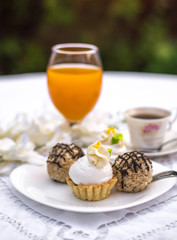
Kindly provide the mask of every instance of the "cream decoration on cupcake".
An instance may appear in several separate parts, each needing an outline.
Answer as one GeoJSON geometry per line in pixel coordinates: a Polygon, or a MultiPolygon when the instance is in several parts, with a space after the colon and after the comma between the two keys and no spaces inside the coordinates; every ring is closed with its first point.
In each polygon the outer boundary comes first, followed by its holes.
{"type": "Polygon", "coordinates": [[[119,144],[119,147],[122,147],[123,145],[123,137],[121,133],[115,128],[113,127],[111,127],[105,130],[104,131],[101,135],[100,138],[101,143],[103,143],[105,145],[119,144]]]}
{"type": "Polygon", "coordinates": [[[110,158],[110,154],[106,148],[107,147],[102,146],[99,141],[95,144],[93,144],[89,146],[87,151],[87,155],[89,162],[93,164],[98,168],[102,168],[107,164],[109,163],[110,158]]]}

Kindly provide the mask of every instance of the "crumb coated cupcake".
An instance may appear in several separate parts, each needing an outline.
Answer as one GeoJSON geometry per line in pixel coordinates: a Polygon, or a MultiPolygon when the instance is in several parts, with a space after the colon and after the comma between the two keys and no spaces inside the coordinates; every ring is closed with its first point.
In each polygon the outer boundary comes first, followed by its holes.
{"type": "Polygon", "coordinates": [[[131,152],[128,152],[118,156],[115,160],[115,161],[112,167],[114,176],[118,178],[117,179],[116,187],[118,191],[131,192],[136,192],[141,191],[145,188],[146,188],[149,183],[151,183],[152,179],[152,164],[150,160],[143,153],[135,151],[131,152]]]}
{"type": "Polygon", "coordinates": [[[52,150],[48,157],[47,162],[47,168],[48,174],[50,178],[56,181],[62,182],[66,182],[66,177],[68,176],[68,172],[71,165],[77,160],[81,157],[85,155],[84,154],[80,147],[79,147],[73,143],[69,144],[57,143],[52,149],[52,150]]]}
{"type": "Polygon", "coordinates": [[[113,175],[112,168],[109,162],[110,155],[106,148],[100,144],[99,140],[96,144],[90,145],[87,151],[87,155],[81,158],[72,165],[69,171],[69,177],[67,178],[67,182],[70,186],[75,196],[83,200],[95,201],[103,199],[109,196],[111,192],[111,190],[115,184],[117,180],[113,175]]]}
{"type": "Polygon", "coordinates": [[[116,156],[125,152],[126,150],[123,139],[123,134],[118,131],[119,130],[113,127],[109,127],[108,129],[104,130],[104,131],[100,136],[99,141],[100,139],[101,144],[105,145],[106,148],[111,148],[112,150],[111,154],[110,163],[113,164],[116,156]]]}

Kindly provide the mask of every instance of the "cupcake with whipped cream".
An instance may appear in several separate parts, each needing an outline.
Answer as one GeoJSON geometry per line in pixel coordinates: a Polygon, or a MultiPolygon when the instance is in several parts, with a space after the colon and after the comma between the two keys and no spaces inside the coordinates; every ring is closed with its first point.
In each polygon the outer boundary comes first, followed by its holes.
{"type": "Polygon", "coordinates": [[[87,156],[82,157],[75,162],[70,168],[69,173],[69,177],[67,178],[67,182],[70,186],[75,196],[83,200],[95,201],[103,199],[109,196],[113,187],[118,179],[113,176],[112,168],[109,162],[110,158],[110,154],[108,150],[98,142],[89,146],[87,150],[87,156]]]}
{"type": "Polygon", "coordinates": [[[117,129],[113,127],[109,127],[108,129],[104,130],[105,131],[101,134],[99,139],[101,143],[102,144],[107,148],[109,149],[110,148],[112,149],[110,161],[111,164],[113,164],[115,157],[116,156],[125,152],[126,150],[123,139],[123,134],[117,129]]]}

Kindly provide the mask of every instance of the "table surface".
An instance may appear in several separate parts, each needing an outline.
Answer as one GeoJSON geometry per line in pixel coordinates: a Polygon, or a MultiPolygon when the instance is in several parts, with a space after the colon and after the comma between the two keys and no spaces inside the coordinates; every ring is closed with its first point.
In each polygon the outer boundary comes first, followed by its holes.
{"type": "MultiPolygon", "coordinates": [[[[61,210],[48,207],[31,200],[24,196],[14,189],[9,180],[8,176],[0,176],[0,187],[1,191],[0,198],[0,223],[1,239],[64,239],[93,239],[97,240],[106,239],[125,239],[129,240],[158,239],[176,239],[177,229],[177,185],[161,196],[144,204],[134,207],[122,210],[104,213],[78,213],[61,210]]],[[[108,111],[113,113],[137,106],[154,106],[172,109],[177,107],[177,76],[156,74],[116,72],[105,72],[103,79],[103,86],[101,95],[94,111],[108,111]]],[[[45,73],[36,73],[34,74],[24,74],[8,76],[0,76],[0,120],[6,119],[10,119],[18,113],[34,114],[42,109],[54,109],[48,95],[45,73]]],[[[177,153],[165,156],[159,157],[154,160],[172,169],[177,169],[177,153]]],[[[173,127],[173,131],[177,130],[176,123],[173,127]]]]}

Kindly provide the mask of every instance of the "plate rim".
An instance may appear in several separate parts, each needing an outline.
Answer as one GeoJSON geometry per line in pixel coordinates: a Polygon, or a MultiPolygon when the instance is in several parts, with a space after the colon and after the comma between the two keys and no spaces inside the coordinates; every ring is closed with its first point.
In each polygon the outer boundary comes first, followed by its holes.
{"type": "MultiPolygon", "coordinates": [[[[40,201],[26,192],[25,191],[21,186],[19,187],[13,179],[19,171],[23,169],[28,167],[35,168],[41,168],[41,166],[39,166],[28,164],[23,164],[12,171],[9,177],[10,181],[12,185],[19,193],[28,198],[34,201],[44,205],[50,207],[57,209],[64,210],[72,212],[88,213],[92,213],[109,212],[114,211],[121,210],[137,206],[152,200],[162,195],[168,191],[174,186],[176,182],[176,178],[169,178],[171,182],[170,183],[167,189],[162,190],[159,194],[155,195],[155,198],[152,194],[148,196],[147,196],[145,200],[141,201],[141,199],[134,201],[136,202],[126,204],[122,206],[104,206],[106,207],[100,206],[96,206],[95,208],[92,206],[70,206],[68,205],[64,206],[60,204],[60,205],[54,203],[46,202],[42,200],[40,201]]],[[[158,168],[158,165],[164,168],[164,171],[170,169],[167,167],[162,165],[162,164],[152,161],[153,165],[155,164],[158,168]]],[[[42,166],[44,170],[44,168],[46,166],[42,166]]],[[[166,180],[168,179],[164,179],[162,180],[166,180]]],[[[125,193],[128,194],[130,193],[125,193]]],[[[137,194],[139,193],[134,193],[137,194]]],[[[79,200],[82,201],[84,200],[79,200]]]]}

